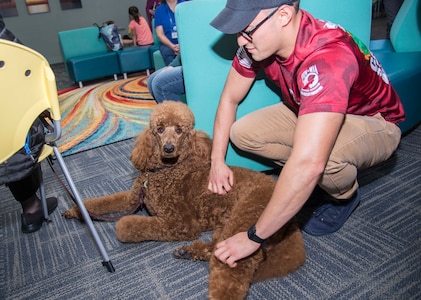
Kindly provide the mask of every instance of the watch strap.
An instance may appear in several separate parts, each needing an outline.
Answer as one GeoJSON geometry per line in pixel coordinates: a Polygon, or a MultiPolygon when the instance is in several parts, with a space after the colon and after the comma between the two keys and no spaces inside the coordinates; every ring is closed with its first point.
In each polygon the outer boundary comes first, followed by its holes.
{"type": "Polygon", "coordinates": [[[247,234],[249,239],[257,243],[262,244],[267,240],[263,239],[256,235],[256,229],[255,225],[253,225],[248,229],[247,234]]]}

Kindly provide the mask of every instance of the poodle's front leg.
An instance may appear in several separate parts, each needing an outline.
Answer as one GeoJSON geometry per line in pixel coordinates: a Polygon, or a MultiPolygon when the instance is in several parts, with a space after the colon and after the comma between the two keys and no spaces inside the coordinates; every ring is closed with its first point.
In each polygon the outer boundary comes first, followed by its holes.
{"type": "Polygon", "coordinates": [[[252,256],[237,262],[237,266],[234,269],[221,262],[213,255],[210,260],[210,269],[208,293],[209,299],[213,300],[234,299],[245,299],[252,281],[254,273],[262,258],[261,250],[257,250],[259,251],[252,256]]]}
{"type": "Polygon", "coordinates": [[[153,216],[130,215],[122,217],[116,224],[116,234],[119,241],[124,242],[136,243],[149,240],[156,241],[173,241],[190,240],[198,238],[200,236],[201,232],[199,224],[195,220],[191,220],[170,218],[164,218],[153,216]]]}
{"type": "MultiPolygon", "coordinates": [[[[133,205],[130,200],[131,196],[131,191],[125,191],[114,194],[85,200],[83,202],[85,206],[88,211],[100,215],[107,214],[117,212],[121,212],[126,211],[133,207],[133,205]]],[[[78,206],[76,205],[71,208],[63,213],[63,216],[69,219],[74,218],[82,219],[81,213],[78,206]]]]}

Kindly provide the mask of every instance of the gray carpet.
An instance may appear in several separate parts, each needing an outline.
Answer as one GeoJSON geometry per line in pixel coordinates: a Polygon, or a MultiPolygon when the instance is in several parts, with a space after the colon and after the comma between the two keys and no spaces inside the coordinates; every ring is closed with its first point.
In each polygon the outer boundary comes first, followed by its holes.
{"type": "MultiPolygon", "coordinates": [[[[73,204],[46,164],[43,164],[47,195],[59,197],[58,210],[52,214],[53,223],[44,226],[39,232],[27,235],[20,232],[20,207],[5,186],[0,188],[0,299],[207,299],[208,263],[196,262],[172,258],[171,251],[185,242],[146,242],[139,244],[122,244],[115,239],[114,222],[94,222],[116,269],[116,273],[108,273],[101,263],[101,259],[84,225],[77,221],[64,219],[60,214],[73,204]]],[[[251,287],[248,299],[421,299],[421,220],[420,216],[421,192],[421,125],[404,137],[398,150],[387,162],[360,173],[359,178],[362,194],[362,202],[341,230],[329,236],[315,237],[304,234],[308,260],[299,271],[284,278],[258,283],[251,287]]],[[[129,188],[136,173],[128,159],[134,140],[128,140],[66,157],[64,157],[83,198],[112,193],[129,188]]],[[[210,233],[205,233],[202,238],[209,239],[210,233]]]]}

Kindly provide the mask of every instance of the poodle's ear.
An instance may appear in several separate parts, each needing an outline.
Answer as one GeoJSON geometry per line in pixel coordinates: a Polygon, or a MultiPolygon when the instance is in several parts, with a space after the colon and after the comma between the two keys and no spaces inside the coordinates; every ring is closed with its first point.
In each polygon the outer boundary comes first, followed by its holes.
{"type": "Polygon", "coordinates": [[[135,168],[139,170],[145,170],[148,163],[148,159],[150,159],[153,153],[153,137],[151,129],[147,128],[139,134],[134,145],[130,158],[135,168]]]}
{"type": "Polygon", "coordinates": [[[203,131],[197,130],[193,130],[191,133],[192,149],[194,158],[197,159],[202,162],[207,161],[205,162],[210,162],[211,150],[211,140],[208,134],[203,131]]]}

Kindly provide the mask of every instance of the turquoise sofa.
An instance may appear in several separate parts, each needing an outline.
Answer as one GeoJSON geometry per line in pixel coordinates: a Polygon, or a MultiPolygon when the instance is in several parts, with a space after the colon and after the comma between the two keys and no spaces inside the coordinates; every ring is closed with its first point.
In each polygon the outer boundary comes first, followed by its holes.
{"type": "Polygon", "coordinates": [[[94,26],[58,32],[58,37],[66,70],[70,78],[82,87],[85,81],[111,76],[117,79],[117,75],[123,74],[125,78],[127,73],[147,70],[147,73],[152,66],[152,62],[149,47],[126,47],[122,50],[114,52],[108,50],[105,43],[102,38],[99,38],[99,32],[98,27],[94,26]]]}
{"type": "MultiPolygon", "coordinates": [[[[225,5],[226,0],[194,0],[177,5],[176,10],[177,25],[186,91],[187,103],[192,110],[196,118],[196,128],[201,129],[212,135],[215,114],[219,100],[231,62],[237,48],[236,35],[225,35],[213,28],[209,24],[225,5]]],[[[367,44],[369,43],[371,27],[371,14],[372,0],[301,0],[301,7],[313,13],[316,17],[332,21],[342,25],[367,44]]],[[[237,116],[238,118],[256,109],[277,103],[281,100],[275,92],[276,88],[261,77],[257,79],[248,95],[239,106],[237,116]]],[[[260,171],[272,168],[271,163],[255,156],[239,151],[230,145],[227,153],[226,160],[228,164],[241,166],[260,171]]]]}

